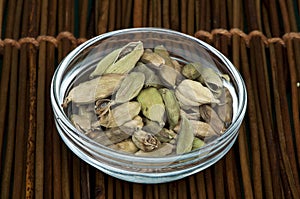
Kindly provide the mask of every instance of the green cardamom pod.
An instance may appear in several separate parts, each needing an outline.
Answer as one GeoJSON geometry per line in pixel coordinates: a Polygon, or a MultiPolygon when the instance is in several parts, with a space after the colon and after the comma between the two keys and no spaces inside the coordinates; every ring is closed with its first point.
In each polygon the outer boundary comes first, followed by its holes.
{"type": "Polygon", "coordinates": [[[196,137],[195,137],[193,141],[192,150],[195,150],[200,148],[204,146],[205,144],[206,143],[202,140],[196,137]]]}
{"type": "Polygon", "coordinates": [[[112,73],[116,73],[123,74],[130,72],[134,67],[138,61],[141,57],[144,51],[143,44],[140,40],[139,42],[131,42],[124,47],[120,52],[120,53],[115,61],[105,70],[104,74],[112,73]]]}
{"type": "Polygon", "coordinates": [[[144,74],[145,76],[145,84],[144,82],[145,87],[149,87],[151,86],[157,88],[161,87],[162,85],[162,83],[160,79],[155,73],[154,71],[141,62],[138,62],[137,66],[135,66],[134,71],[136,72],[140,72],[144,74]]]}
{"type": "Polygon", "coordinates": [[[166,88],[161,88],[163,89],[159,89],[159,91],[161,95],[164,102],[167,115],[167,120],[171,129],[173,129],[177,124],[179,120],[180,114],[180,107],[174,92],[166,88]]]}
{"type": "Polygon", "coordinates": [[[200,117],[206,122],[210,124],[210,125],[214,130],[217,134],[221,134],[224,133],[225,129],[224,123],[222,121],[219,117],[218,115],[212,107],[208,105],[203,105],[199,107],[200,117]]]}
{"type": "MultiPolygon", "coordinates": [[[[205,87],[199,82],[188,79],[185,79],[180,83],[176,89],[177,92],[175,92],[176,96],[180,100],[179,98],[181,97],[180,94],[191,101],[195,103],[191,104],[183,104],[192,106],[196,103],[199,105],[204,104],[215,103],[219,103],[219,100],[215,98],[212,92],[206,87],[205,87]]],[[[182,103],[184,103],[183,100],[182,103]]]]}
{"type": "Polygon", "coordinates": [[[142,151],[144,150],[140,150],[134,154],[137,156],[152,157],[164,157],[171,154],[173,151],[174,147],[175,146],[169,143],[163,143],[160,147],[152,151],[148,152],[142,151]]]}
{"type": "Polygon", "coordinates": [[[205,85],[214,93],[216,97],[219,97],[221,95],[223,87],[223,82],[220,76],[214,69],[207,67],[201,66],[199,70],[200,76],[198,77],[198,81],[205,85]]]}
{"type": "Polygon", "coordinates": [[[82,133],[89,131],[91,128],[91,120],[87,117],[83,115],[72,114],[70,118],[75,127],[80,131],[84,132],[82,133]]]}
{"type": "Polygon", "coordinates": [[[131,120],[138,115],[141,109],[141,107],[140,103],[133,101],[131,102],[127,102],[122,104],[115,107],[110,111],[100,117],[98,122],[99,122],[100,125],[105,127],[108,128],[118,127],[131,120]]]}
{"type": "Polygon", "coordinates": [[[211,126],[211,125],[205,122],[200,121],[196,120],[189,120],[191,125],[194,130],[194,134],[196,137],[203,138],[208,137],[217,136],[217,135],[214,130],[211,126]]]}
{"type": "Polygon", "coordinates": [[[109,147],[115,150],[118,150],[126,153],[130,153],[132,154],[138,151],[139,150],[136,145],[135,145],[131,139],[127,139],[127,140],[122,141],[113,145],[110,145],[109,147]]]}
{"type": "Polygon", "coordinates": [[[201,63],[188,63],[190,64],[186,64],[182,69],[182,73],[186,78],[191,79],[193,80],[198,78],[200,75],[199,71],[198,71],[196,66],[194,66],[201,63]]]}
{"type": "Polygon", "coordinates": [[[165,65],[169,66],[170,67],[174,68],[174,66],[171,58],[168,51],[167,50],[163,45],[159,45],[154,48],[154,53],[155,53],[162,57],[165,61],[165,65]]]}
{"type": "Polygon", "coordinates": [[[165,65],[165,60],[160,56],[152,51],[153,50],[148,49],[146,50],[145,50],[141,58],[141,61],[151,67],[155,69],[159,69],[164,63],[165,65]]]}
{"type": "Polygon", "coordinates": [[[93,131],[86,135],[91,138],[96,142],[105,146],[108,146],[113,144],[118,143],[129,138],[132,135],[125,132],[118,128],[110,128],[105,131],[99,130],[93,131]]]}
{"type": "Polygon", "coordinates": [[[121,83],[121,84],[116,93],[114,101],[116,103],[122,103],[127,102],[136,97],[143,87],[145,79],[145,75],[143,73],[137,72],[132,72],[128,74],[121,83]]]}
{"type": "Polygon", "coordinates": [[[120,84],[121,81],[124,77],[124,75],[118,74],[107,74],[88,81],[83,82],[76,86],[77,87],[72,88],[68,95],[65,99],[63,105],[65,107],[67,107],[68,103],[72,101],[73,102],[77,104],[88,104],[93,103],[98,99],[102,99],[107,97],[111,95],[120,84]]]}
{"type": "Polygon", "coordinates": [[[152,87],[150,87],[145,89],[144,89],[141,91],[137,97],[137,101],[140,102],[143,115],[149,119],[157,122],[162,126],[164,126],[165,122],[164,123],[165,111],[165,107],[161,96],[159,92],[156,88],[152,87]]]}
{"type": "Polygon", "coordinates": [[[117,49],[107,55],[102,59],[99,61],[94,71],[90,74],[90,78],[95,78],[93,77],[103,75],[107,68],[115,62],[122,49],[123,48],[118,48],[120,49],[117,49]]]}
{"type": "Polygon", "coordinates": [[[193,129],[191,125],[189,120],[183,115],[181,115],[180,129],[178,135],[176,148],[176,152],[177,154],[181,154],[186,153],[191,151],[193,144],[194,136],[193,129]]]}
{"type": "Polygon", "coordinates": [[[183,80],[183,77],[178,71],[171,67],[166,65],[162,65],[158,71],[159,76],[161,80],[164,84],[166,87],[171,88],[175,88],[177,84],[183,80]]]}
{"type": "Polygon", "coordinates": [[[150,133],[146,132],[142,130],[141,130],[134,132],[134,134],[132,136],[132,140],[138,148],[144,151],[151,151],[157,148],[159,148],[160,144],[160,142],[155,136],[150,133]]]}
{"type": "Polygon", "coordinates": [[[161,131],[160,131],[157,133],[155,135],[159,141],[163,143],[165,142],[169,142],[174,139],[177,134],[172,130],[166,129],[167,128],[162,128],[161,131]]]}

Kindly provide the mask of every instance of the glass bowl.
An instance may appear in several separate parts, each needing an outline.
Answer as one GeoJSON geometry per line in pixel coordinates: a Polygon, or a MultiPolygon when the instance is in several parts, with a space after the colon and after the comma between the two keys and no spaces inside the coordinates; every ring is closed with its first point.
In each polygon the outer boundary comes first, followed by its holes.
{"type": "Polygon", "coordinates": [[[234,143],[238,135],[238,131],[245,113],[247,102],[247,95],[245,85],[241,76],[229,60],[213,47],[191,36],[178,32],[166,29],[154,28],[134,28],[115,31],[103,34],[89,40],[79,46],[67,55],[55,71],[52,81],[51,88],[51,102],[54,114],[55,123],[59,134],[67,146],[80,158],[89,164],[102,171],[110,175],[123,180],[139,183],[162,183],[177,180],[201,171],[215,163],[227,153],[234,143]],[[67,94],[74,84],[83,79],[94,70],[99,60],[112,51],[123,46],[131,41],[142,41],[145,48],[153,48],[158,45],[163,45],[170,53],[171,57],[181,63],[192,62],[202,62],[219,71],[226,74],[230,77],[231,84],[227,85],[233,99],[233,109],[232,122],[221,136],[214,139],[199,149],[194,150],[190,152],[178,155],[172,155],[164,157],[148,157],[138,156],[121,152],[102,145],[92,139],[77,129],[72,123],[62,105],[67,94]]]}

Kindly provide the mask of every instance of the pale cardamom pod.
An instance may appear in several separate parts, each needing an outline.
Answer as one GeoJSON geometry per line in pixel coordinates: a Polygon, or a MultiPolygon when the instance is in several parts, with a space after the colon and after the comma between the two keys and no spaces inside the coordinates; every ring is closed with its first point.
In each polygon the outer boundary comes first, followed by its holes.
{"type": "Polygon", "coordinates": [[[141,103],[141,107],[143,115],[149,119],[157,122],[162,126],[164,126],[165,123],[164,119],[165,115],[165,107],[161,96],[159,92],[156,88],[152,87],[151,87],[144,89],[141,91],[137,97],[137,101],[141,103]]]}
{"type": "Polygon", "coordinates": [[[162,57],[165,61],[165,65],[169,66],[170,67],[174,68],[174,66],[171,58],[168,51],[167,50],[163,45],[159,45],[154,48],[154,53],[155,53],[162,57]]]}
{"type": "Polygon", "coordinates": [[[134,67],[138,61],[141,57],[144,51],[143,44],[140,40],[139,42],[131,42],[124,47],[120,52],[119,56],[114,63],[109,66],[105,71],[104,74],[112,73],[116,73],[123,74],[130,72],[134,67]],[[121,51],[125,51],[124,53],[121,51]]]}
{"type": "Polygon", "coordinates": [[[125,123],[121,126],[119,128],[125,132],[132,134],[134,134],[132,133],[138,130],[141,130],[143,128],[144,124],[142,120],[142,119],[143,118],[138,115],[136,116],[131,120],[125,123]]]}
{"type": "Polygon", "coordinates": [[[158,123],[158,122],[150,120],[151,119],[144,118],[144,123],[145,125],[143,126],[143,130],[147,132],[151,133],[155,135],[156,134],[162,130],[163,126],[158,123]]]}
{"type": "MultiPolygon", "coordinates": [[[[219,100],[215,98],[213,94],[209,89],[205,87],[199,82],[187,79],[181,82],[176,89],[178,92],[191,101],[192,101],[198,104],[199,105],[204,104],[215,103],[219,103],[219,100]]],[[[175,93],[176,95],[176,97],[181,97],[179,94],[175,93]]],[[[194,106],[194,104],[186,104],[184,105],[189,105],[194,106]]]]}
{"type": "Polygon", "coordinates": [[[208,123],[196,120],[189,120],[190,122],[190,124],[194,130],[194,135],[197,137],[202,138],[215,136],[217,135],[213,128],[208,123]]]}
{"type": "Polygon", "coordinates": [[[146,64],[147,64],[147,66],[153,67],[155,69],[159,69],[164,63],[165,65],[165,61],[162,57],[148,49],[146,50],[145,50],[141,58],[141,61],[146,64]]]}
{"type": "Polygon", "coordinates": [[[175,88],[177,84],[177,83],[181,82],[184,78],[183,77],[178,71],[171,67],[166,65],[162,65],[158,71],[159,76],[161,80],[164,84],[166,87],[171,88],[175,88]]]}
{"type": "Polygon", "coordinates": [[[143,87],[145,79],[145,75],[143,73],[137,72],[132,72],[128,74],[121,83],[121,84],[116,93],[114,101],[116,103],[122,103],[127,102],[136,97],[143,87]]]}
{"type": "Polygon", "coordinates": [[[180,129],[178,135],[176,148],[176,152],[177,154],[181,154],[186,153],[191,151],[193,144],[194,136],[193,129],[191,125],[189,120],[183,115],[181,115],[180,129]]]}
{"type": "Polygon", "coordinates": [[[145,76],[145,84],[144,82],[145,87],[149,87],[151,86],[157,88],[161,87],[162,85],[162,83],[159,77],[156,75],[154,71],[141,62],[140,61],[134,69],[135,72],[140,72],[144,74],[145,76]]]}
{"type": "Polygon", "coordinates": [[[155,135],[159,141],[163,143],[165,142],[169,142],[174,139],[177,134],[172,130],[171,130],[164,128],[162,130],[155,134],[155,135]]]}
{"type": "Polygon", "coordinates": [[[217,134],[222,134],[224,132],[225,128],[224,124],[212,107],[211,107],[208,105],[203,105],[199,107],[199,110],[201,118],[206,122],[210,124],[210,125],[214,130],[217,134]]]}
{"type": "Polygon", "coordinates": [[[93,103],[98,99],[106,98],[107,97],[111,95],[119,85],[121,81],[124,77],[124,75],[118,74],[107,74],[88,81],[87,81],[81,83],[77,86],[71,89],[71,90],[68,95],[65,99],[63,105],[65,107],[67,107],[68,103],[72,101],[73,102],[77,104],[88,104],[93,103]]]}
{"type": "Polygon", "coordinates": [[[207,67],[201,67],[200,71],[200,75],[198,79],[201,83],[205,85],[214,93],[216,97],[219,97],[221,95],[223,87],[223,82],[220,76],[214,69],[207,67]]]}
{"type": "Polygon", "coordinates": [[[115,107],[110,111],[103,115],[99,118],[99,124],[107,128],[111,128],[120,126],[127,122],[131,120],[138,115],[141,109],[141,107],[140,103],[132,101],[133,102],[127,102],[122,104],[115,107]]]}
{"type": "Polygon", "coordinates": [[[134,132],[134,134],[132,136],[132,140],[138,148],[144,151],[151,151],[157,148],[159,148],[160,144],[160,141],[153,135],[142,130],[141,130],[134,132]]]}
{"type": "Polygon", "coordinates": [[[215,108],[216,111],[219,117],[225,124],[225,126],[229,126],[232,120],[233,114],[233,100],[229,90],[226,88],[225,88],[220,98],[220,102],[215,108]]]}
{"type": "Polygon", "coordinates": [[[127,153],[134,153],[138,151],[139,150],[136,145],[135,145],[131,139],[126,139],[128,140],[125,140],[110,146],[109,147],[115,150],[121,151],[127,153]]]}
{"type": "Polygon", "coordinates": [[[87,117],[83,115],[80,115],[72,114],[70,118],[75,127],[80,131],[84,132],[83,133],[90,130],[91,128],[91,122],[90,118],[87,117]]]}
{"type": "Polygon", "coordinates": [[[105,131],[94,131],[91,133],[86,136],[88,136],[94,140],[96,142],[105,146],[111,145],[117,143],[118,143],[129,138],[132,135],[125,132],[118,128],[110,128],[112,129],[108,129],[105,131]]]}
{"type": "Polygon", "coordinates": [[[180,107],[174,92],[166,88],[161,88],[163,89],[159,89],[159,91],[161,95],[164,102],[167,115],[167,120],[171,129],[173,129],[177,124],[179,120],[180,116],[180,107]]]}
{"type": "Polygon", "coordinates": [[[134,154],[137,156],[152,157],[164,157],[171,154],[173,151],[174,147],[175,146],[169,143],[163,143],[160,147],[152,151],[148,152],[142,151],[144,150],[140,150],[134,154]]]}

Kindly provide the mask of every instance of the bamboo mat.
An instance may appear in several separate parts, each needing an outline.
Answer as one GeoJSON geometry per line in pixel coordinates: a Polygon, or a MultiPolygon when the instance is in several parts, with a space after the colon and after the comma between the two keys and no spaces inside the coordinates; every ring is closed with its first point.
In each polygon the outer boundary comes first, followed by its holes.
{"type": "Polygon", "coordinates": [[[46,0],[0,0],[0,61],[1,71],[0,94],[0,171],[1,180],[0,198],[124,198],[180,198],[300,198],[300,128],[299,123],[300,85],[300,0],[281,1],[269,0],[242,1],[236,0],[102,0],[95,1],[46,0]],[[95,169],[79,159],[65,146],[55,129],[49,96],[49,86],[54,71],[59,62],[73,49],[85,40],[102,33],[122,28],[148,26],[169,28],[192,35],[214,46],[229,58],[240,71],[246,83],[248,95],[248,106],[244,122],[241,127],[237,141],[227,155],[210,168],[184,179],[168,183],[151,185],[130,183],[109,176],[95,169]]]}

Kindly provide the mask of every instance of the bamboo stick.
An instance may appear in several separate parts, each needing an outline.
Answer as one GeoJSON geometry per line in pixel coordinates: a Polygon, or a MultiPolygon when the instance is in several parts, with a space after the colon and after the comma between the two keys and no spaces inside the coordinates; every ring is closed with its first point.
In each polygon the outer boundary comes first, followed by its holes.
{"type": "Polygon", "coordinates": [[[68,151],[67,146],[63,144],[62,147],[62,156],[61,154],[62,160],[62,166],[61,170],[62,182],[62,198],[67,199],[71,198],[70,197],[70,179],[69,166],[69,162],[68,151]]]}
{"type": "Polygon", "coordinates": [[[101,34],[106,32],[107,31],[108,19],[109,3],[109,1],[108,0],[104,0],[100,2],[99,3],[99,7],[101,7],[97,9],[101,9],[99,11],[99,16],[96,17],[98,17],[97,30],[97,34],[101,34]]]}
{"type": "Polygon", "coordinates": [[[179,180],[178,181],[178,189],[177,194],[178,198],[183,199],[187,199],[187,189],[186,178],[184,178],[179,180]]]}
{"type": "Polygon", "coordinates": [[[175,181],[168,183],[168,192],[169,198],[173,198],[176,199],[178,198],[177,191],[178,187],[178,183],[177,182],[179,181],[175,181]]]}
{"type": "Polygon", "coordinates": [[[148,17],[147,24],[145,25],[152,27],[150,26],[154,26],[153,17],[153,8],[154,10],[153,5],[153,1],[155,0],[149,0],[148,3],[148,14],[147,19],[148,17]]]}
{"type": "Polygon", "coordinates": [[[81,171],[81,198],[83,199],[87,199],[91,198],[91,194],[90,189],[91,191],[90,178],[90,171],[89,164],[88,166],[85,162],[81,162],[80,173],[81,171]]]}
{"type": "Polygon", "coordinates": [[[97,199],[102,199],[106,198],[107,193],[106,192],[106,187],[105,178],[104,174],[100,171],[96,170],[95,179],[95,195],[97,199]]]}
{"type": "Polygon", "coordinates": [[[79,26],[80,24],[79,36],[82,38],[86,37],[87,29],[88,12],[88,5],[89,1],[83,1],[81,2],[80,11],[80,22],[79,26]]]}
{"type": "MultiPolygon", "coordinates": [[[[44,145],[45,115],[44,116],[45,110],[45,91],[46,67],[45,69],[46,61],[46,56],[45,58],[46,50],[46,42],[42,41],[40,44],[39,53],[38,67],[37,82],[37,112],[39,116],[37,117],[36,142],[36,147],[35,151],[36,155],[35,172],[35,198],[43,198],[44,194],[44,189],[43,191],[44,185],[44,145]]],[[[44,0],[42,3],[42,11],[43,15],[41,15],[41,28],[40,32],[42,36],[47,34],[47,15],[48,1],[44,0]]]]}
{"type": "Polygon", "coordinates": [[[114,193],[114,188],[113,190],[114,184],[114,178],[110,176],[108,176],[107,184],[107,188],[106,197],[108,199],[113,199],[115,194],[114,193]]]}
{"type": "Polygon", "coordinates": [[[115,196],[116,199],[123,199],[123,191],[122,184],[121,180],[117,179],[115,181],[115,185],[114,187],[116,195],[115,196]]]}
{"type": "Polygon", "coordinates": [[[172,1],[172,3],[170,5],[170,9],[171,21],[170,25],[171,29],[175,30],[179,30],[180,29],[179,20],[180,13],[179,12],[179,8],[178,1],[172,1]]]}
{"type": "Polygon", "coordinates": [[[205,0],[200,0],[200,24],[199,29],[202,30],[206,30],[206,21],[207,19],[206,17],[207,13],[206,15],[207,9],[207,1],[205,0]]]}
{"type": "Polygon", "coordinates": [[[227,186],[229,198],[238,198],[237,195],[236,191],[239,189],[237,189],[239,182],[239,181],[235,179],[234,171],[236,170],[234,156],[234,149],[232,148],[225,157],[225,164],[226,172],[225,172],[227,179],[226,188],[227,186]]]}
{"type": "Polygon", "coordinates": [[[131,186],[130,185],[132,184],[126,181],[124,181],[122,182],[123,188],[123,199],[130,199],[131,197],[131,186]]]}
{"type": "Polygon", "coordinates": [[[159,184],[159,199],[168,199],[169,198],[168,191],[168,185],[165,183],[161,183],[163,184],[159,184]]]}
{"type": "Polygon", "coordinates": [[[80,170],[81,162],[79,158],[77,156],[73,155],[72,156],[72,180],[73,184],[72,189],[72,195],[74,199],[80,199],[81,197],[81,192],[80,179],[81,181],[80,170]]]}
{"type": "Polygon", "coordinates": [[[205,179],[206,189],[207,197],[208,199],[212,199],[215,198],[215,194],[214,194],[215,192],[213,184],[212,171],[211,172],[212,168],[213,167],[206,169],[204,172],[205,179]]]}
{"type": "Polygon", "coordinates": [[[196,186],[195,177],[194,175],[190,176],[188,178],[189,185],[188,183],[189,191],[189,198],[192,199],[197,199],[198,197],[197,190],[196,186]]]}
{"type": "Polygon", "coordinates": [[[115,20],[116,14],[116,0],[111,0],[109,3],[109,11],[108,26],[108,31],[113,31],[115,28],[115,24],[116,18],[115,20]]]}
{"type": "Polygon", "coordinates": [[[170,26],[170,4],[169,0],[162,0],[162,27],[164,28],[168,28],[169,30],[170,26]]]}
{"type": "Polygon", "coordinates": [[[213,167],[214,174],[213,172],[214,180],[214,186],[216,191],[215,192],[215,197],[218,198],[225,198],[225,186],[223,173],[224,167],[224,159],[220,159],[213,167]]]}
{"type": "Polygon", "coordinates": [[[194,0],[188,0],[187,13],[187,32],[189,35],[193,35],[195,31],[195,4],[194,0]]]}
{"type": "Polygon", "coordinates": [[[180,22],[181,26],[180,31],[184,33],[187,33],[187,2],[188,4],[187,0],[181,0],[180,3],[180,22]]]}
{"type": "Polygon", "coordinates": [[[151,184],[147,184],[145,188],[145,199],[153,199],[154,198],[153,194],[153,190],[154,186],[151,184]]]}
{"type": "MultiPolygon", "coordinates": [[[[4,0],[0,0],[0,30],[3,30],[3,26],[4,12],[5,1],[4,0]]],[[[0,31],[0,38],[2,38],[2,31],[0,31]]]]}
{"type": "Polygon", "coordinates": [[[202,171],[196,174],[196,187],[197,189],[198,197],[202,199],[202,198],[206,198],[206,192],[205,181],[204,172],[202,171]]]}
{"type": "MultiPolygon", "coordinates": [[[[0,118],[4,118],[0,121],[0,169],[1,171],[2,163],[2,151],[3,150],[4,135],[6,123],[7,103],[9,83],[9,76],[11,68],[11,53],[12,49],[10,45],[6,45],[5,47],[4,45],[3,58],[3,62],[1,74],[0,91],[0,105],[1,103],[0,110],[0,118]]],[[[8,7],[8,11],[10,15],[13,15],[7,19],[7,26],[5,34],[6,37],[11,38],[13,33],[14,11],[15,5],[15,1],[10,1],[8,7]]]]}
{"type": "Polygon", "coordinates": [[[142,10],[143,8],[142,13],[142,25],[143,27],[147,26],[148,22],[148,0],[143,0],[142,6],[143,4],[142,10]]]}
{"type": "MultiPolygon", "coordinates": [[[[10,192],[10,188],[12,177],[12,172],[13,158],[15,143],[15,133],[16,128],[15,126],[16,122],[17,108],[16,109],[17,103],[17,81],[10,81],[9,88],[8,97],[9,95],[9,101],[8,106],[9,110],[7,118],[8,120],[7,128],[6,132],[7,136],[6,143],[7,146],[5,150],[5,157],[4,166],[2,171],[1,188],[2,186],[1,193],[1,198],[6,199],[4,198],[9,198],[10,192]]],[[[17,70],[18,62],[18,50],[15,48],[12,49],[11,62],[12,64],[10,74],[5,74],[9,76],[10,76],[10,80],[16,80],[17,78],[18,68],[17,70]]]]}
{"type": "Polygon", "coordinates": [[[142,25],[143,19],[142,15],[143,17],[143,0],[134,0],[133,18],[133,27],[141,27],[142,25]]]}
{"type": "Polygon", "coordinates": [[[136,199],[143,198],[143,185],[141,184],[133,183],[132,185],[133,195],[133,199],[136,199]]]}

